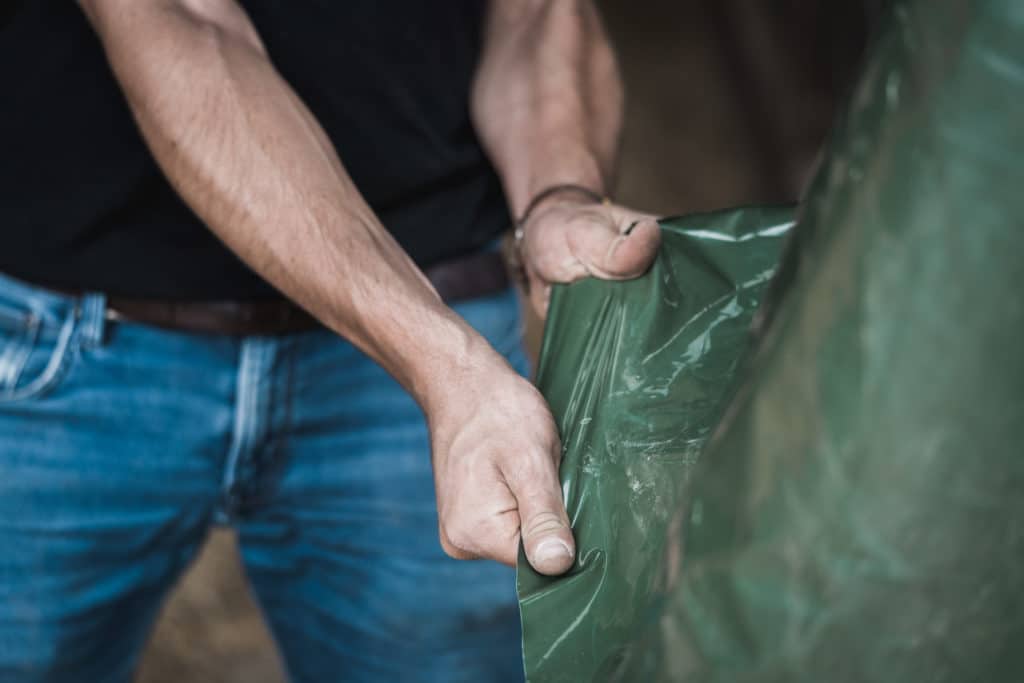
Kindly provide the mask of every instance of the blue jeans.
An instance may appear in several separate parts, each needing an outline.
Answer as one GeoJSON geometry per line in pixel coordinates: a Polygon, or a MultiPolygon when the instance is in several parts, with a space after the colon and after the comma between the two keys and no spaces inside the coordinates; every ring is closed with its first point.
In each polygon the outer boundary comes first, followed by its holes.
{"type": "MultiPolygon", "coordinates": [[[[167,591],[193,558],[212,523],[236,527],[245,568],[295,681],[522,681],[519,626],[513,571],[494,563],[452,561],[440,551],[426,424],[418,407],[390,376],[347,342],[325,331],[277,337],[229,338],[178,333],[136,324],[106,322],[102,295],[67,298],[0,276],[0,681],[93,683],[130,680],[138,655],[167,591]]],[[[516,296],[510,291],[454,307],[523,373],[526,369],[516,296]]]]}

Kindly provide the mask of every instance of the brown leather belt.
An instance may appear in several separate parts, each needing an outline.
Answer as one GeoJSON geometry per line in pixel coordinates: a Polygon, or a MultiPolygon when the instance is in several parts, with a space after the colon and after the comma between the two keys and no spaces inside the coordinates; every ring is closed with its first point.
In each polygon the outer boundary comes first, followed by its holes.
{"type": "MultiPolygon", "coordinates": [[[[111,320],[126,320],[185,332],[238,336],[260,335],[267,336],[309,331],[320,328],[321,324],[307,312],[287,299],[256,301],[182,301],[143,299],[109,296],[107,300],[107,317],[111,320]]],[[[502,255],[496,252],[484,252],[434,265],[423,271],[444,301],[449,304],[499,293],[509,288],[510,280],[502,255]]]]}

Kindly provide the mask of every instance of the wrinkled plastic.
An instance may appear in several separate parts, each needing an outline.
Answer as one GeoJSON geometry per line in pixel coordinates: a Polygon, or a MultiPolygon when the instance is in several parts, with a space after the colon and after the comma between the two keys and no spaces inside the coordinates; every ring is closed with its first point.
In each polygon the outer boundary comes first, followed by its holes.
{"type": "MultiPolygon", "coordinates": [[[[652,306],[604,325],[607,312],[644,284],[589,283],[556,291],[545,340],[540,381],[566,437],[563,479],[580,546],[579,561],[567,577],[548,581],[520,566],[525,662],[530,681],[899,682],[1024,682],[1024,269],[1024,4],[1014,0],[897,2],[869,57],[759,316],[756,338],[735,391],[698,380],[711,405],[722,390],[731,402],[706,448],[683,449],[691,434],[700,439],[690,399],[660,401],[658,377],[692,357],[684,350],[661,356],[654,372],[634,372],[649,353],[645,339],[670,324],[671,305],[659,296],[659,270],[645,280],[652,306]],[[653,388],[610,406],[624,385],[653,388]],[[653,419],[665,427],[655,439],[643,431],[653,419]]],[[[666,243],[670,258],[691,246],[666,243]]]]}
{"type": "Polygon", "coordinates": [[[553,579],[536,574],[520,561],[518,582],[524,630],[524,655],[531,681],[604,681],[621,661],[638,626],[664,601],[669,585],[660,558],[666,554],[665,535],[677,535],[686,477],[723,410],[741,359],[751,343],[749,328],[760,297],[772,276],[793,220],[792,208],[749,208],[662,221],[663,246],[650,272],[643,278],[618,284],[587,280],[553,291],[537,380],[559,423],[564,449],[562,468],[563,488],[577,543],[577,561],[567,576],[553,579]]]}

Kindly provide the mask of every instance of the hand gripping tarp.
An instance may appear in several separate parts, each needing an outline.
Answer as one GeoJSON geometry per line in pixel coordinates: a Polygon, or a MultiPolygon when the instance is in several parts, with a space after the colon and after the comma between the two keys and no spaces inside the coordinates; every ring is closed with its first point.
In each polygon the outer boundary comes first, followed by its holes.
{"type": "Polygon", "coordinates": [[[537,379],[556,416],[564,442],[562,484],[578,544],[578,561],[565,577],[539,577],[520,561],[519,582],[527,675],[531,681],[898,682],[1024,682],[1024,4],[1016,0],[966,1],[898,2],[873,47],[775,276],[765,293],[784,231],[785,211],[747,210],[666,221],[664,247],[649,275],[627,283],[588,281],[555,289],[537,379]],[[752,335],[745,331],[761,298],[752,335]]]}

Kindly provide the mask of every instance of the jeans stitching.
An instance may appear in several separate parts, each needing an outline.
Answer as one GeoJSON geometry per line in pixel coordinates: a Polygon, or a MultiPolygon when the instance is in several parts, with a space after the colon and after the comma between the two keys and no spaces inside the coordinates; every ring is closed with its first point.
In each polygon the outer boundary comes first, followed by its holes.
{"type": "Polygon", "coordinates": [[[0,404],[5,405],[36,398],[57,385],[67,371],[71,360],[77,351],[76,336],[77,325],[79,318],[79,309],[75,306],[68,314],[61,328],[56,345],[42,373],[38,377],[19,389],[0,395],[0,404]]]}
{"type": "Polygon", "coordinates": [[[14,342],[3,356],[0,356],[0,387],[6,385],[13,390],[17,386],[26,365],[40,337],[40,326],[37,318],[30,314],[27,320],[27,324],[20,339],[14,342]]]}

